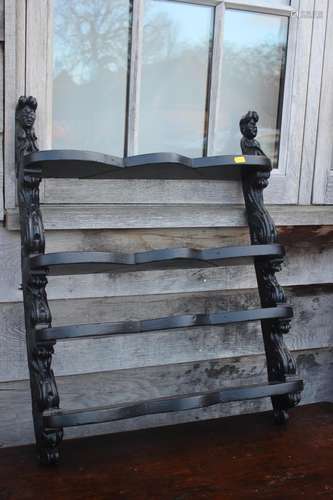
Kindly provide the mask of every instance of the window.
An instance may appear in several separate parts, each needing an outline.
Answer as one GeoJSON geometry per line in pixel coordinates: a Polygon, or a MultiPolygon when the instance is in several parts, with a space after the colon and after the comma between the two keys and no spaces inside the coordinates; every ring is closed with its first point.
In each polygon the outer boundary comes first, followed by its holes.
{"type": "MultiPolygon", "coordinates": [[[[145,0],[138,2],[126,0],[73,0],[69,3],[64,0],[53,0],[53,121],[52,146],[58,148],[73,148],[95,150],[119,156],[162,151],[175,151],[192,157],[209,154],[230,154],[239,152],[239,118],[250,108],[259,111],[262,145],[277,166],[280,137],[287,48],[290,7],[275,12],[273,7],[282,2],[266,1],[263,9],[255,6],[255,2],[248,2],[251,8],[220,3],[224,7],[222,25],[213,27],[218,7],[202,3],[161,0],[145,0]],[[223,55],[219,70],[218,81],[212,81],[214,44],[219,46],[223,55]],[[216,107],[216,130],[208,136],[211,108],[216,107]],[[212,101],[212,84],[219,84],[215,94],[220,99],[212,101]],[[141,4],[140,12],[132,8],[136,2],[141,4]],[[136,91],[135,100],[129,93],[131,89],[136,91]],[[131,61],[131,54],[137,64],[131,61]],[[136,34],[133,26],[138,26],[136,34]]],[[[282,4],[289,6],[286,0],[282,4]]]]}
{"type": "MultiPolygon", "coordinates": [[[[38,97],[39,109],[36,127],[40,148],[75,148],[100,151],[119,156],[138,154],[150,151],[176,151],[191,157],[240,152],[238,122],[241,115],[251,109],[257,109],[260,116],[258,137],[275,166],[270,185],[265,192],[265,203],[280,204],[294,204],[298,202],[313,23],[313,17],[297,15],[314,8],[315,0],[187,0],[70,0],[26,0],[16,2],[17,11],[12,13],[12,27],[17,26],[16,37],[18,59],[9,60],[16,55],[8,54],[7,64],[17,82],[16,89],[7,88],[6,106],[14,106],[18,95],[24,92],[38,97]],[[24,54],[24,62],[18,60],[24,54]]],[[[115,204],[240,204],[242,199],[238,183],[201,181],[194,186],[188,180],[175,189],[171,181],[147,181],[145,185],[127,186],[126,182],[91,184],[88,192],[83,183],[46,180],[42,203],[54,205],[66,203],[115,204]]],[[[15,208],[15,178],[13,160],[13,140],[5,140],[6,208],[15,208]]],[[[7,0],[7,19],[14,2],[7,0]]],[[[320,80],[320,71],[311,76],[320,80]]],[[[6,78],[10,78],[10,71],[6,70],[6,78]]]]}
{"type": "Polygon", "coordinates": [[[213,35],[214,7],[179,2],[144,0],[143,31],[141,61],[140,92],[138,100],[138,138],[135,152],[142,153],[164,151],[177,151],[188,156],[201,156],[205,154],[207,141],[207,109],[209,76],[211,64],[211,50],[213,35]]]}
{"type": "Polygon", "coordinates": [[[96,1],[72,0],[53,0],[53,111],[52,146],[57,149],[82,149],[93,150],[120,156],[124,155],[126,114],[126,97],[127,93],[130,22],[129,0],[100,0],[96,1]]]}
{"type": "Polygon", "coordinates": [[[217,112],[218,116],[215,143],[215,153],[231,154],[239,149],[239,132],[238,121],[243,112],[249,108],[254,109],[260,114],[260,141],[263,149],[277,165],[282,113],[287,47],[289,18],[270,14],[226,9],[224,23],[222,73],[219,92],[221,97],[217,112]]]}

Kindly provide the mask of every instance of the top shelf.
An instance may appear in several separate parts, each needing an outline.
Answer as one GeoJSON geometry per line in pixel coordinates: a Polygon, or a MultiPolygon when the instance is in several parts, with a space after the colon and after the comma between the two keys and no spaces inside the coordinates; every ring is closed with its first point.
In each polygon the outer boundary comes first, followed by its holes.
{"type": "Polygon", "coordinates": [[[263,156],[231,155],[191,158],[174,153],[153,153],[121,158],[95,152],[75,150],[46,150],[32,153],[24,157],[24,170],[26,174],[44,178],[110,179],[210,179],[229,180],[238,179],[242,169],[255,169],[263,171],[270,171],[272,167],[269,158],[263,156]]]}

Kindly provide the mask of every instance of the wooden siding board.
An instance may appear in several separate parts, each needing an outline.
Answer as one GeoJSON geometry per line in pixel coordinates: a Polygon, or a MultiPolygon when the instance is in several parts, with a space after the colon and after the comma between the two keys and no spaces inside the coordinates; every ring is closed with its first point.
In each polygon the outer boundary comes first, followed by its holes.
{"type": "Polygon", "coordinates": [[[3,135],[4,134],[0,133],[0,221],[3,221],[4,219],[5,214],[4,209],[4,179],[3,158],[3,135]]]}
{"type": "MultiPolygon", "coordinates": [[[[228,266],[226,267],[144,271],[127,273],[107,273],[96,275],[68,276],[56,276],[49,279],[48,294],[50,299],[101,297],[201,292],[206,291],[243,289],[257,287],[253,266],[228,266]]],[[[333,269],[331,264],[333,256],[332,228],[326,227],[305,229],[301,227],[281,230],[281,242],[285,244],[287,253],[286,264],[279,275],[279,280],[283,286],[307,285],[333,282],[333,269]]],[[[20,247],[18,234],[2,229],[0,243],[0,270],[2,278],[0,285],[0,302],[16,302],[22,300],[22,293],[18,288],[21,281],[20,272],[20,247]]],[[[144,232],[136,234],[124,231],[122,239],[114,246],[121,251],[129,251],[126,241],[136,240],[136,244],[131,246],[132,250],[150,249],[170,246],[177,247],[181,246],[181,233],[171,233],[169,240],[164,232],[165,238],[153,238],[154,232],[150,234],[151,241],[144,237],[144,232]]],[[[226,233],[221,246],[235,243],[235,231],[231,231],[228,238],[226,233]]],[[[52,239],[55,246],[59,233],[48,234],[48,251],[52,251],[52,239]]],[[[213,246],[206,230],[201,241],[201,248],[213,246]]],[[[189,232],[186,243],[197,248],[199,239],[194,238],[192,245],[189,232]]],[[[83,237],[81,233],[73,233],[72,240],[77,242],[83,237]]],[[[98,236],[95,232],[96,251],[100,249],[98,242],[98,236]]],[[[111,241],[109,251],[114,249],[110,232],[109,237],[111,241]]],[[[219,239],[216,232],[215,239],[217,247],[219,239]]],[[[84,247],[89,238],[87,234],[85,239],[84,247]]],[[[245,238],[245,233],[240,232],[240,236],[245,238]]],[[[104,244],[104,250],[108,246],[104,244]]]]}
{"type": "MultiPolygon", "coordinates": [[[[263,344],[259,321],[240,325],[229,325],[225,327],[200,327],[140,334],[129,336],[122,335],[100,339],[85,339],[57,343],[53,366],[57,375],[64,375],[149,366],[164,364],[166,359],[170,363],[176,363],[251,355],[263,353],[263,344]]],[[[128,319],[145,319],[192,312],[214,312],[219,309],[232,310],[247,307],[257,307],[259,302],[256,291],[243,289],[241,294],[237,292],[223,292],[150,296],[109,299],[88,299],[51,301],[50,305],[54,320],[54,325],[110,321],[120,321],[128,319]]],[[[332,314],[333,286],[326,287],[299,287],[287,289],[287,297],[294,309],[295,316],[290,333],[285,339],[290,349],[312,349],[333,346],[332,314]]],[[[22,303],[0,304],[0,381],[22,379],[27,378],[27,370],[23,307],[22,303]]]]}
{"type": "Polygon", "coordinates": [[[36,133],[39,140],[39,145],[40,149],[49,149],[51,145],[52,105],[52,43],[51,29],[52,17],[52,0],[26,0],[27,4],[26,11],[26,91],[27,95],[34,95],[37,99],[39,108],[36,118],[36,133]]]}
{"type": "MultiPolygon", "coordinates": [[[[281,141],[285,140],[285,149],[286,153],[285,158],[285,165],[281,165],[284,172],[282,185],[284,186],[285,192],[283,196],[284,203],[297,203],[298,199],[300,177],[301,173],[304,124],[306,108],[307,87],[309,79],[309,64],[311,48],[312,29],[313,25],[311,16],[307,17],[295,16],[290,19],[290,26],[297,21],[297,36],[295,41],[295,54],[292,63],[293,82],[292,88],[289,92],[290,102],[290,112],[288,124],[284,121],[282,121],[281,141]]],[[[293,6],[298,7],[301,12],[310,12],[314,10],[315,0],[297,0],[292,2],[293,6]]],[[[274,189],[273,182],[267,189],[266,199],[273,195],[274,189]]],[[[288,48],[288,58],[290,53],[288,48]]]]}
{"type": "MultiPolygon", "coordinates": [[[[87,407],[88,405],[112,403],[141,399],[201,390],[210,390],[224,384],[248,383],[265,379],[265,356],[246,357],[223,360],[212,360],[199,363],[181,364],[163,367],[155,367],[140,369],[58,378],[58,384],[63,407],[87,407]]],[[[66,429],[65,438],[69,438],[131,430],[220,417],[235,414],[269,410],[271,406],[268,397],[267,399],[231,403],[215,406],[201,410],[143,417],[112,423],[66,429]]],[[[0,383],[1,396],[0,401],[1,422],[0,433],[0,446],[11,446],[33,442],[33,433],[30,402],[29,385],[27,381],[0,383]]],[[[332,349],[295,351],[299,371],[305,382],[302,404],[320,401],[333,401],[333,378],[332,349]]]]}
{"type": "Polygon", "coordinates": [[[147,204],[148,199],[150,204],[166,205],[181,204],[195,204],[222,205],[226,188],[228,192],[227,199],[229,203],[242,203],[242,189],[240,181],[228,181],[227,185],[223,181],[197,180],[107,180],[100,181],[96,180],[67,180],[49,179],[46,184],[45,193],[49,204],[82,204],[83,199],[85,204],[96,204],[96,193],[98,193],[98,203],[103,204],[109,203],[116,204],[147,204]]]}
{"type": "Polygon", "coordinates": [[[327,188],[333,177],[332,169],[333,152],[331,131],[333,126],[333,63],[332,59],[333,37],[333,3],[330,1],[328,5],[327,26],[326,32],[324,60],[320,100],[317,146],[315,162],[315,168],[312,203],[325,203],[329,204],[333,203],[332,190],[327,188]]]}
{"type": "MultiPolygon", "coordinates": [[[[169,228],[239,227],[246,226],[245,211],[243,206],[234,206],[201,204],[197,205],[138,205],[134,207],[129,205],[87,205],[57,205],[43,206],[43,218],[45,230],[94,230],[98,229],[169,228]]],[[[273,206],[267,206],[277,226],[295,226],[326,225],[333,224],[333,211],[331,207],[323,206],[273,206]]],[[[19,230],[18,214],[17,210],[7,210],[6,219],[6,225],[9,230],[19,230]]]]}
{"type": "Polygon", "coordinates": [[[5,209],[14,209],[16,205],[16,187],[15,164],[15,108],[18,97],[25,94],[25,1],[4,0],[5,10],[5,30],[4,59],[4,166],[5,174],[4,179],[5,209]]]}
{"type": "MultiPolygon", "coordinates": [[[[0,41],[0,132],[1,136],[3,135],[4,127],[4,43],[0,41]]],[[[1,154],[1,162],[3,162],[3,154],[1,154]]],[[[3,143],[3,137],[1,137],[1,143],[3,143]]]]}
{"type": "Polygon", "coordinates": [[[4,4],[4,0],[0,0],[0,42],[3,42],[4,40],[4,31],[5,17],[4,10],[5,6],[4,4]]]}
{"type": "Polygon", "coordinates": [[[310,61],[309,82],[307,92],[306,112],[305,117],[301,175],[300,181],[299,204],[310,204],[311,201],[317,138],[320,98],[320,92],[322,80],[322,74],[324,54],[326,30],[328,7],[328,0],[316,0],[315,5],[315,15],[313,19],[313,26],[310,61]]]}

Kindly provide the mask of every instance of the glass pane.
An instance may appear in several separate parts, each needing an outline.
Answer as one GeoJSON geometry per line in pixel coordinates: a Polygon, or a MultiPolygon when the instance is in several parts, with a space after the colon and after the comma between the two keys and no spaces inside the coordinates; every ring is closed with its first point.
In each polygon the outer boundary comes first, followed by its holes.
{"type": "Polygon", "coordinates": [[[270,15],[230,10],[226,10],[225,17],[223,55],[221,85],[221,100],[218,113],[217,134],[215,141],[215,153],[232,154],[240,152],[240,145],[239,118],[249,110],[256,110],[259,114],[260,119],[259,124],[260,133],[258,137],[263,149],[273,162],[277,162],[280,131],[280,125],[285,69],[288,29],[288,18],[270,15]]]}
{"type": "Polygon", "coordinates": [[[92,150],[123,156],[124,152],[124,139],[126,107],[127,70],[129,35],[129,0],[54,0],[53,27],[54,31],[53,52],[53,147],[92,150]]]}
{"type": "Polygon", "coordinates": [[[202,156],[205,139],[208,71],[213,30],[213,8],[205,6],[178,2],[146,0],[145,5],[143,40],[143,57],[139,114],[138,153],[172,151],[191,156],[202,156]]]}

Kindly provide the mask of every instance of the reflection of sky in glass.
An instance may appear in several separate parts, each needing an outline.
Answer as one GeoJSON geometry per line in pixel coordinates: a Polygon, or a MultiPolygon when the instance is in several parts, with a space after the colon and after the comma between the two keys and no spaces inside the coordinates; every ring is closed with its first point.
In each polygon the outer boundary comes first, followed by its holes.
{"type": "Polygon", "coordinates": [[[206,112],[207,82],[210,44],[213,32],[213,8],[205,6],[177,2],[146,0],[143,39],[143,59],[139,113],[139,152],[174,151],[192,156],[201,156],[203,151],[206,112]]]}
{"type": "MultiPolygon", "coordinates": [[[[123,156],[124,148],[129,20],[129,0],[53,0],[54,9],[53,132],[53,147],[91,149],[123,156]]],[[[142,78],[139,111],[139,152],[174,150],[192,156],[201,155],[205,141],[207,80],[213,25],[213,7],[165,0],[145,0],[142,78]]],[[[279,134],[279,111],[281,103],[280,81],[284,68],[288,21],[286,17],[227,10],[225,15],[222,84],[215,153],[233,153],[239,151],[239,117],[249,109],[256,109],[260,114],[259,134],[263,147],[271,157],[276,157],[279,134]]],[[[260,0],[267,5],[287,5],[289,1],[260,0]]]]}
{"type": "Polygon", "coordinates": [[[211,27],[211,17],[212,9],[206,6],[187,3],[181,1],[163,0],[145,0],[145,25],[149,24],[153,19],[156,23],[158,16],[168,17],[170,27],[172,26],[174,36],[176,36],[177,44],[188,43],[194,45],[202,43],[206,43],[207,35],[207,30],[210,31],[211,27]]]}
{"type": "Polygon", "coordinates": [[[127,78],[128,37],[129,31],[129,0],[70,0],[53,0],[54,11],[53,64],[53,147],[92,150],[123,156],[124,152],[124,142],[127,78]]]}
{"type": "Polygon", "coordinates": [[[284,72],[286,48],[288,29],[288,19],[284,17],[231,10],[227,10],[225,15],[224,38],[220,108],[218,114],[218,130],[215,142],[215,153],[231,154],[240,150],[239,142],[240,138],[238,123],[241,116],[251,109],[257,110],[260,117],[258,138],[261,142],[263,148],[271,158],[276,160],[279,137],[279,116],[281,109],[282,86],[281,81],[284,72]]]}

